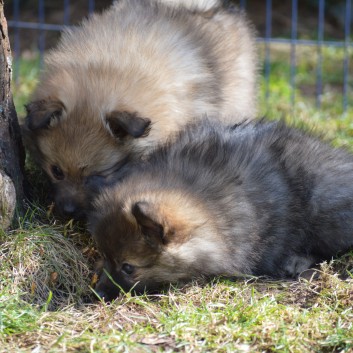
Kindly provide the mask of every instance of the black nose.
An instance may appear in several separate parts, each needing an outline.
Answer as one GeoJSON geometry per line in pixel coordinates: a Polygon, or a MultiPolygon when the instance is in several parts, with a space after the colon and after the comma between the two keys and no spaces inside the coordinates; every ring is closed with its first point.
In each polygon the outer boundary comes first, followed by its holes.
{"type": "Polygon", "coordinates": [[[76,202],[70,201],[66,201],[64,202],[60,200],[56,202],[56,210],[59,215],[60,216],[66,219],[74,219],[78,221],[84,221],[86,218],[86,210],[81,207],[76,202]]]}
{"type": "Polygon", "coordinates": [[[95,291],[97,298],[100,299],[104,300],[106,303],[110,303],[112,301],[117,298],[118,294],[118,292],[116,292],[112,293],[108,291],[108,292],[102,289],[102,290],[99,289],[95,291]]]}
{"type": "Polygon", "coordinates": [[[62,210],[64,215],[69,217],[73,217],[77,213],[78,209],[76,204],[72,202],[67,202],[63,204],[62,210]]]}
{"type": "Polygon", "coordinates": [[[96,285],[95,290],[94,288],[97,297],[99,298],[97,299],[102,299],[106,302],[110,302],[118,297],[118,296],[120,292],[119,288],[111,282],[110,281],[110,280],[106,282],[102,282],[100,279],[96,285]]]}
{"type": "Polygon", "coordinates": [[[107,293],[105,291],[101,290],[97,290],[96,293],[97,296],[101,299],[106,300],[107,298],[107,293]]]}

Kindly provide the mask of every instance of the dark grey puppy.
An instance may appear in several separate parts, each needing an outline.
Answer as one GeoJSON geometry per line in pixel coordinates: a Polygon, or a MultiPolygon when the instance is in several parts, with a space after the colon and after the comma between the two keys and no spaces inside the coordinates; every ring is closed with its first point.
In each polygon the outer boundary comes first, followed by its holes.
{"type": "MultiPolygon", "coordinates": [[[[286,126],[282,123],[262,121],[231,127],[205,120],[202,124],[190,125],[172,142],[155,150],[144,164],[133,167],[129,176],[118,185],[106,191],[95,202],[95,211],[90,214],[90,228],[105,258],[105,269],[124,290],[134,288],[137,292],[159,288],[162,284],[218,275],[233,276],[245,274],[273,276],[277,278],[294,277],[314,264],[346,250],[353,246],[353,156],[342,150],[334,148],[307,133],[286,126]]],[[[96,289],[105,298],[117,296],[117,289],[104,273],[96,289]]]]}

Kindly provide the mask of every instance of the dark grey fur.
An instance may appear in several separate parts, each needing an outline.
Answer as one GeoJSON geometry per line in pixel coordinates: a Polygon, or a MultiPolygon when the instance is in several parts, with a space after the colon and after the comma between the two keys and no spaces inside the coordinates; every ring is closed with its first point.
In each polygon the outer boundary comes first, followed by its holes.
{"type": "MultiPolygon", "coordinates": [[[[228,127],[206,120],[203,124],[191,125],[179,135],[176,141],[156,150],[145,164],[130,169],[131,176],[126,178],[113,192],[109,192],[102,198],[98,209],[90,215],[91,229],[106,258],[111,260],[115,256],[114,243],[123,248],[126,235],[119,213],[119,202],[130,196],[131,190],[135,193],[158,190],[177,190],[198,200],[212,215],[219,233],[231,253],[236,254],[241,249],[246,254],[245,261],[233,255],[223,275],[232,276],[235,272],[256,275],[265,275],[277,278],[294,277],[310,266],[350,249],[353,244],[353,156],[344,150],[334,148],[309,134],[287,126],[283,123],[263,121],[228,127]],[[118,200],[114,194],[119,194],[118,200]]],[[[207,262],[211,261],[209,256],[204,262],[189,267],[189,278],[218,275],[218,271],[203,271],[207,262]]],[[[112,272],[112,276],[126,288],[126,280],[118,280],[122,276],[112,272]]],[[[155,287],[158,283],[141,283],[138,288],[155,287]]]]}

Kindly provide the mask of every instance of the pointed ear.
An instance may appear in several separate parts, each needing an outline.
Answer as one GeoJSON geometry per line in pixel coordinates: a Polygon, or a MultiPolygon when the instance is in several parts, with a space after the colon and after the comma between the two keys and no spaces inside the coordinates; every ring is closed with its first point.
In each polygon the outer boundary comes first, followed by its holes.
{"type": "Polygon", "coordinates": [[[47,128],[55,122],[59,120],[63,112],[64,106],[60,101],[46,100],[41,100],[32,102],[25,106],[27,111],[27,115],[25,119],[25,124],[28,129],[32,131],[39,129],[43,129],[47,128]]]}
{"type": "Polygon", "coordinates": [[[116,111],[114,111],[106,115],[106,120],[108,124],[113,135],[118,138],[122,138],[129,135],[135,138],[144,137],[148,135],[150,128],[151,120],[149,119],[140,117],[135,113],[116,111]]]}
{"type": "Polygon", "coordinates": [[[136,219],[137,222],[141,228],[143,234],[151,245],[157,245],[164,242],[164,229],[162,224],[158,220],[158,215],[155,209],[152,205],[147,202],[136,202],[132,207],[132,213],[136,219]]]}

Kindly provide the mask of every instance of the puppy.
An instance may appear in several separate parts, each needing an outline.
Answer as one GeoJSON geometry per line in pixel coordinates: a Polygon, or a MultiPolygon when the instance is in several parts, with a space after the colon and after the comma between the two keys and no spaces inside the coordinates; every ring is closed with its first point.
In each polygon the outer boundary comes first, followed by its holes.
{"type": "Polygon", "coordinates": [[[89,199],[102,187],[118,179],[121,166],[141,158],[159,143],[165,141],[167,137],[182,129],[192,118],[217,113],[217,119],[227,123],[234,123],[254,116],[256,109],[256,76],[257,63],[254,34],[243,14],[234,9],[225,9],[215,0],[194,0],[190,2],[173,0],[120,0],[104,13],[94,15],[76,28],[65,31],[57,48],[51,51],[46,58],[44,70],[32,102],[27,105],[27,115],[23,129],[25,143],[34,158],[48,174],[54,186],[56,207],[61,213],[69,217],[84,218],[89,199]]]}
{"type": "MultiPolygon", "coordinates": [[[[261,121],[230,127],[211,121],[204,121],[187,127],[176,139],[154,151],[143,164],[136,165],[121,183],[101,194],[94,202],[95,210],[90,215],[90,229],[105,259],[105,269],[117,284],[126,291],[132,288],[138,293],[148,290],[155,290],[166,284],[198,278],[215,276],[262,275],[277,278],[295,277],[313,265],[351,248],[353,244],[353,156],[342,150],[336,149],[308,134],[287,126],[282,123],[261,121]]],[[[97,286],[97,293],[106,298],[112,298],[117,295],[119,290],[104,272],[97,286]]]]}

